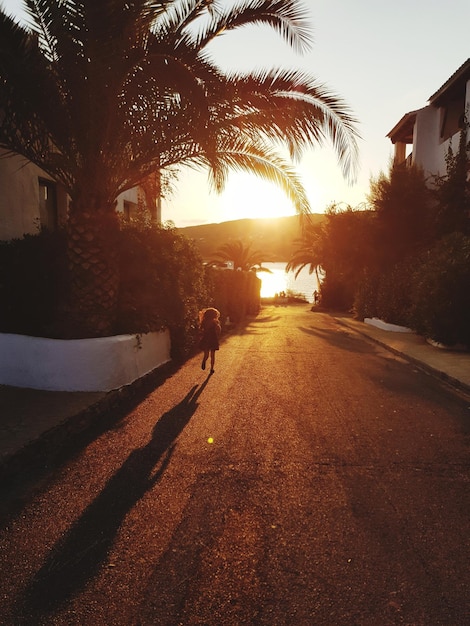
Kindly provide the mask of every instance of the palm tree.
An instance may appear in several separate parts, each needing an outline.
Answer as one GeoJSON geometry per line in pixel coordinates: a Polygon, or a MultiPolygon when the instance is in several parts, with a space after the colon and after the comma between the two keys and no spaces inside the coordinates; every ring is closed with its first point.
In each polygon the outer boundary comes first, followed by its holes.
{"type": "Polygon", "coordinates": [[[318,285],[320,285],[319,271],[322,269],[323,255],[322,251],[323,247],[323,239],[322,235],[323,229],[322,224],[315,224],[307,223],[300,238],[294,240],[295,248],[289,261],[286,266],[286,272],[294,271],[295,279],[305,267],[308,267],[309,274],[315,273],[318,285]]]}
{"type": "Polygon", "coordinates": [[[355,121],[345,103],[303,72],[278,70],[223,74],[205,48],[219,34],[251,24],[265,24],[277,30],[291,46],[302,51],[309,44],[308,27],[299,0],[243,0],[232,4],[218,0],[50,0],[24,0],[29,16],[29,27],[22,27],[0,9],[0,147],[25,157],[63,184],[71,200],[67,224],[67,257],[71,280],[67,309],[63,312],[79,337],[112,334],[119,290],[116,201],[117,195],[145,180],[151,173],[179,163],[209,169],[214,189],[221,190],[231,169],[247,170],[281,185],[300,213],[308,211],[308,200],[291,164],[277,153],[274,146],[283,144],[296,159],[305,148],[331,138],[345,173],[353,175],[357,153],[355,121]]]}
{"type": "Polygon", "coordinates": [[[232,264],[234,270],[253,271],[259,271],[273,273],[267,268],[262,267],[262,262],[267,261],[266,254],[258,250],[251,250],[251,244],[245,246],[242,241],[238,240],[237,241],[229,242],[221,246],[214,254],[213,262],[220,265],[228,263],[232,264]]]}

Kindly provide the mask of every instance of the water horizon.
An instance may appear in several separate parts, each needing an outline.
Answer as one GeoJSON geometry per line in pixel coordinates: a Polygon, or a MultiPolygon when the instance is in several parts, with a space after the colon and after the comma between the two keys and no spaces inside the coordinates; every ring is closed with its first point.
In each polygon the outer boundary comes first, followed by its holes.
{"type": "Polygon", "coordinates": [[[272,273],[262,272],[256,273],[262,282],[261,293],[261,298],[271,298],[283,291],[299,294],[305,298],[309,303],[313,303],[313,294],[315,290],[319,290],[317,279],[315,273],[309,274],[308,266],[301,270],[297,278],[295,278],[295,271],[285,272],[287,262],[265,262],[262,267],[269,269],[272,273]]]}

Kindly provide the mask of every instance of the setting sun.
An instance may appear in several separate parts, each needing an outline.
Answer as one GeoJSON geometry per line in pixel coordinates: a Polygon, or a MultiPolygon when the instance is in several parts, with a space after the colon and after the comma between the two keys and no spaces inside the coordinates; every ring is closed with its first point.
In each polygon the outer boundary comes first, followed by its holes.
{"type": "Polygon", "coordinates": [[[283,291],[287,291],[287,276],[284,269],[272,268],[271,273],[263,272],[258,272],[257,275],[262,281],[261,290],[260,294],[262,298],[270,298],[283,291]]]}
{"type": "Polygon", "coordinates": [[[228,221],[243,218],[271,218],[295,215],[295,208],[281,189],[274,184],[263,180],[252,174],[235,173],[230,175],[227,185],[221,196],[221,209],[220,221],[228,221]]]}

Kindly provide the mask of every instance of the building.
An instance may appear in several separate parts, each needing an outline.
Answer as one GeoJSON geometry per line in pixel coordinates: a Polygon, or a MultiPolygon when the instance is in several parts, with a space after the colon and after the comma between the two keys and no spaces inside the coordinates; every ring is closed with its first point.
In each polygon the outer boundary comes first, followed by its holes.
{"type": "Polygon", "coordinates": [[[460,132],[464,128],[465,118],[470,122],[470,58],[429,98],[428,105],[420,109],[406,113],[387,135],[394,145],[394,164],[400,164],[404,162],[410,165],[415,165],[423,169],[425,175],[444,175],[446,171],[445,158],[450,144],[455,151],[458,147],[460,132]]]}
{"type": "MultiPolygon", "coordinates": [[[[6,151],[0,149],[0,241],[6,241],[22,237],[26,234],[36,234],[42,228],[54,230],[66,223],[69,198],[64,188],[38,167],[19,155],[10,156],[6,151]]],[[[130,189],[119,196],[117,200],[117,211],[121,213],[128,219],[132,218],[142,209],[148,211],[150,219],[159,223],[161,219],[160,199],[155,191],[158,184],[158,175],[154,174],[155,180],[150,180],[141,187],[130,189]]]]}

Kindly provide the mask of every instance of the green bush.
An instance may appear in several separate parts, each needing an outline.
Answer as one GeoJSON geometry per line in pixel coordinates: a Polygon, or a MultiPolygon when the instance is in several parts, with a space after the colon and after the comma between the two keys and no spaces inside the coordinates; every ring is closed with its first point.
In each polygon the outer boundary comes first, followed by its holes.
{"type": "Polygon", "coordinates": [[[369,271],[364,271],[358,283],[354,298],[353,311],[355,318],[361,320],[378,316],[377,307],[377,296],[380,279],[380,275],[369,271]]]}
{"type": "Polygon", "coordinates": [[[411,299],[411,320],[413,327],[422,335],[447,345],[463,344],[470,349],[470,237],[456,232],[439,241],[430,251],[423,256],[419,265],[413,275],[410,287],[411,299]]]}
{"type": "Polygon", "coordinates": [[[116,333],[130,333],[155,331],[163,327],[170,328],[172,343],[172,357],[183,356],[188,353],[195,341],[197,334],[198,311],[206,305],[208,295],[203,262],[193,243],[170,228],[152,227],[124,226],[121,233],[120,256],[120,274],[121,278],[116,333]]]}
{"type": "Polygon", "coordinates": [[[411,304],[410,281],[413,270],[412,261],[407,260],[393,266],[390,270],[380,275],[377,291],[377,297],[376,308],[378,317],[389,323],[404,326],[410,325],[410,308],[411,304]]]}
{"type": "Polygon", "coordinates": [[[356,282],[351,281],[345,276],[338,273],[331,272],[327,272],[322,282],[320,287],[321,303],[323,307],[338,311],[348,312],[353,310],[355,295],[356,282]]]}
{"type": "MultiPolygon", "coordinates": [[[[220,309],[222,324],[228,316],[234,324],[241,322],[246,314],[255,314],[259,311],[261,282],[254,272],[223,271],[205,267],[193,242],[170,228],[122,224],[119,238],[120,285],[117,316],[114,334],[128,334],[151,332],[167,327],[171,330],[172,356],[177,358],[186,356],[195,346],[198,333],[198,314],[201,309],[212,305],[220,309]]],[[[0,243],[0,332],[61,338],[60,311],[67,287],[65,233],[44,231],[37,235],[29,235],[20,240],[0,243]]]]}
{"type": "Polygon", "coordinates": [[[63,298],[66,288],[65,235],[61,232],[50,232],[45,230],[36,235],[26,235],[21,239],[0,242],[0,331],[6,333],[24,334],[26,335],[55,337],[55,322],[58,318],[59,304],[63,298]]]}
{"type": "Polygon", "coordinates": [[[221,313],[221,319],[223,324],[228,316],[233,324],[237,324],[244,320],[246,315],[254,315],[259,311],[260,301],[261,280],[257,277],[255,272],[251,271],[242,271],[224,270],[211,267],[207,269],[208,292],[212,288],[212,300],[209,305],[215,306],[221,313]]]}

